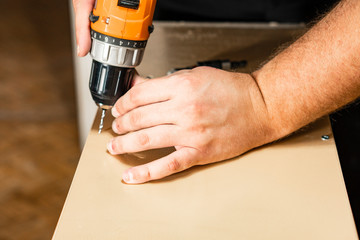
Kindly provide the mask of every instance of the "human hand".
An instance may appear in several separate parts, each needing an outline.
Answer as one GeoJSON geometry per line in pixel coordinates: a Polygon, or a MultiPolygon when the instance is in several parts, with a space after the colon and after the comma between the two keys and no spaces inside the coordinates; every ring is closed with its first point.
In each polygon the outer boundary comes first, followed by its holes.
{"type": "Polygon", "coordinates": [[[77,47],[77,55],[81,57],[85,56],[89,51],[91,46],[90,27],[90,23],[89,16],[93,8],[95,0],[73,0],[73,5],[75,13],[75,27],[77,47]]]}
{"type": "Polygon", "coordinates": [[[255,81],[250,74],[233,73],[207,67],[202,67],[187,71],[181,71],[169,76],[156,79],[144,79],[138,76],[135,77],[135,84],[124,96],[120,98],[112,109],[112,114],[116,118],[113,123],[114,132],[121,135],[111,140],[108,145],[108,149],[111,154],[121,154],[159,148],[175,146],[176,151],[160,159],[126,170],[123,175],[123,180],[127,183],[136,184],[158,179],[189,168],[195,165],[202,165],[219,161],[237,156],[253,148],[275,140],[274,132],[271,126],[271,121],[261,94],[255,81]]]}

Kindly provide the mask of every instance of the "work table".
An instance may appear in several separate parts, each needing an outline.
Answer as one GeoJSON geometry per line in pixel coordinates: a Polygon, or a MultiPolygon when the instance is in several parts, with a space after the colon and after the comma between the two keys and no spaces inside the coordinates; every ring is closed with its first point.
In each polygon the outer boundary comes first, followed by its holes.
{"type": "MultiPolygon", "coordinates": [[[[248,239],[358,239],[328,118],[325,117],[285,139],[256,149],[230,160],[204,166],[198,166],[163,179],[140,185],[127,185],[121,181],[123,170],[156,159],[171,152],[172,148],[154,150],[140,153],[111,156],[106,149],[107,142],[115,136],[111,129],[112,116],[108,115],[105,120],[104,133],[97,133],[100,116],[98,112],[86,143],[58,224],[53,239],[248,239]],[[329,140],[324,140],[323,135],[329,136],[329,140]]],[[[278,45],[292,39],[303,32],[303,28],[298,25],[225,24],[165,23],[157,22],[155,31],[148,44],[143,62],[138,71],[145,76],[162,76],[171,68],[191,66],[198,61],[221,59],[241,60],[246,59],[249,63],[243,71],[251,71],[269,56],[278,45]]]]}

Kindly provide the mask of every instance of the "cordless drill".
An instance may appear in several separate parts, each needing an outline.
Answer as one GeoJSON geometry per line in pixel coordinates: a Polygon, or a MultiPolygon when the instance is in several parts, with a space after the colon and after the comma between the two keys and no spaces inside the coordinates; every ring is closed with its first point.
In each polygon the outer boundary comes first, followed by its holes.
{"type": "Polygon", "coordinates": [[[132,84],[132,80],[135,70],[133,69],[139,65],[143,57],[148,38],[154,29],[152,22],[156,0],[96,0],[93,10],[90,15],[92,44],[90,53],[93,59],[89,85],[92,97],[95,102],[102,110],[102,114],[99,129],[99,133],[101,133],[106,110],[110,109],[120,97],[126,93],[130,88],[132,84]]]}

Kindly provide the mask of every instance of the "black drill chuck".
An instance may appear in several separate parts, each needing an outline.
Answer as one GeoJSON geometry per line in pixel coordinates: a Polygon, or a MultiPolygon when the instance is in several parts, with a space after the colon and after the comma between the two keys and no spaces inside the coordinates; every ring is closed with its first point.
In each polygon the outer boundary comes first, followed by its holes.
{"type": "Polygon", "coordinates": [[[135,71],[134,68],[125,68],[113,66],[101,63],[93,59],[89,85],[92,97],[95,102],[100,106],[104,108],[109,108],[115,104],[118,99],[128,91],[131,87],[132,83],[132,79],[135,71]]]}

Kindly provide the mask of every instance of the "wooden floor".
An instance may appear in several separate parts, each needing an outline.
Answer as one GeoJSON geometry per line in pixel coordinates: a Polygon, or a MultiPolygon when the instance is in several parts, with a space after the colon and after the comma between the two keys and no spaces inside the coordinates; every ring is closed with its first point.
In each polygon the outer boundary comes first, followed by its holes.
{"type": "Polygon", "coordinates": [[[2,21],[0,25],[0,149],[0,240],[15,239],[38,240],[51,238],[75,170],[80,153],[78,143],[76,124],[76,113],[70,39],[68,8],[68,1],[28,0],[0,0],[0,7],[2,14],[2,21]]]}

